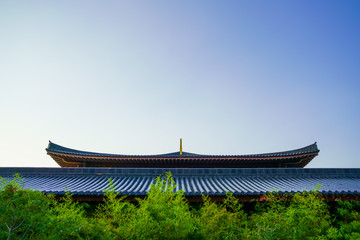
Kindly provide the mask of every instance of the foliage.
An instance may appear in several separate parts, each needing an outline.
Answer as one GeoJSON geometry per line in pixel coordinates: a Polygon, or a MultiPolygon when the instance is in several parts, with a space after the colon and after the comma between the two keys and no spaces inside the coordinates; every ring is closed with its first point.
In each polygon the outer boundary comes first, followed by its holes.
{"type": "Polygon", "coordinates": [[[259,212],[254,213],[250,218],[251,232],[254,239],[313,239],[319,236],[325,235],[331,226],[330,214],[327,205],[316,190],[309,193],[304,192],[286,196],[287,195],[280,195],[275,193],[271,193],[266,196],[266,203],[257,203],[264,205],[258,208],[259,212]]]}
{"type": "Polygon", "coordinates": [[[72,201],[71,196],[67,193],[59,202],[51,195],[45,195],[38,191],[34,191],[23,188],[20,184],[22,180],[17,174],[11,181],[1,178],[0,181],[1,188],[0,193],[0,239],[92,239],[98,239],[95,234],[96,225],[91,223],[91,219],[86,219],[83,207],[76,202],[72,201]]]}
{"type": "Polygon", "coordinates": [[[223,204],[217,204],[211,201],[210,197],[206,196],[203,196],[203,205],[200,211],[200,225],[199,230],[204,239],[240,239],[244,237],[245,233],[246,221],[246,217],[245,213],[241,209],[242,205],[239,203],[237,199],[230,194],[228,194],[223,204]]]}
{"type": "Polygon", "coordinates": [[[138,203],[139,205],[129,224],[130,236],[129,234],[128,239],[198,239],[199,237],[196,230],[197,226],[197,219],[192,214],[186,201],[182,191],[175,192],[175,183],[170,174],[168,172],[164,178],[158,177],[152,185],[148,194],[144,199],[138,199],[138,203]]]}
{"type": "Polygon", "coordinates": [[[338,201],[338,206],[336,210],[336,223],[339,228],[339,234],[341,237],[337,238],[339,239],[360,239],[360,202],[358,201],[340,201],[342,200],[338,201]]]}
{"type": "Polygon", "coordinates": [[[20,183],[22,179],[17,175],[15,175],[13,180],[9,181],[1,177],[0,182],[1,189],[0,194],[0,239],[23,239],[26,237],[30,237],[40,235],[46,230],[45,225],[49,220],[49,216],[47,211],[50,203],[48,199],[41,192],[29,190],[23,190],[20,183]]]}
{"type": "Polygon", "coordinates": [[[203,196],[203,203],[196,209],[192,208],[186,200],[183,191],[175,191],[176,187],[172,176],[168,172],[165,176],[157,178],[144,199],[136,199],[136,203],[132,203],[115,191],[114,185],[110,179],[109,189],[104,190],[104,202],[97,205],[95,213],[89,214],[87,205],[73,201],[71,194],[65,194],[62,198],[58,199],[51,195],[45,195],[40,192],[24,189],[21,184],[22,179],[17,175],[12,180],[0,179],[0,239],[171,239],[360,239],[360,201],[339,201],[329,207],[328,203],[322,198],[318,191],[318,186],[315,191],[284,195],[273,193],[266,194],[264,202],[257,202],[254,211],[245,212],[238,199],[229,193],[222,203],[217,203],[207,196],[203,196]]]}
{"type": "Polygon", "coordinates": [[[109,179],[109,189],[104,189],[105,195],[104,200],[104,204],[99,205],[96,211],[96,221],[98,226],[102,226],[102,239],[126,239],[129,234],[128,227],[129,229],[129,222],[132,218],[136,211],[135,205],[129,202],[125,201],[126,196],[119,196],[115,191],[114,185],[111,179],[109,179]]]}
{"type": "Polygon", "coordinates": [[[81,205],[77,202],[73,201],[70,194],[66,193],[59,201],[55,200],[53,196],[49,197],[52,204],[49,210],[50,218],[48,224],[48,229],[46,237],[48,239],[97,239],[94,229],[94,224],[91,224],[91,219],[86,218],[85,215],[84,205],[81,205]]]}

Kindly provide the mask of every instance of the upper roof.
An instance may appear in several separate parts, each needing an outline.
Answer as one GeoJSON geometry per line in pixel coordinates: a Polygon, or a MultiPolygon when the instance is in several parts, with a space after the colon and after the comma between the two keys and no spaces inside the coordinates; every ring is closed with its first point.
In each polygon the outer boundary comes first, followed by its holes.
{"type": "Polygon", "coordinates": [[[315,152],[319,152],[316,142],[308,146],[293,150],[277,152],[269,153],[254,154],[236,155],[213,155],[199,154],[184,152],[180,155],[180,152],[175,152],[163,154],[149,155],[135,155],[119,154],[99,153],[86,151],[82,151],[70,148],[64,147],[49,141],[48,148],[46,148],[46,152],[55,152],[87,156],[115,157],[138,158],[149,158],[149,157],[153,158],[162,157],[160,158],[175,157],[197,157],[195,158],[204,157],[261,157],[284,156],[290,156],[295,155],[315,152]]]}
{"type": "Polygon", "coordinates": [[[305,147],[293,150],[280,152],[256,154],[238,155],[212,155],[198,154],[186,152],[177,152],[154,155],[134,155],[116,154],[100,153],[76,150],[58,145],[49,141],[48,149],[46,148],[47,153],[62,167],[150,167],[218,167],[216,168],[232,167],[303,167],[307,164],[318,154],[319,150],[316,143],[310,145],[305,147]]]}

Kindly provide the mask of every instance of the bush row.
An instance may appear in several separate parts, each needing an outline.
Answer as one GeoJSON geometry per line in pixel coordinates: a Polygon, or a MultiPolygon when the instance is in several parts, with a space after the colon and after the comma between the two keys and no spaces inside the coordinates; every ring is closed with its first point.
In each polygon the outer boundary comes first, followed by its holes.
{"type": "Polygon", "coordinates": [[[360,239],[360,203],[339,201],[330,209],[329,205],[321,197],[316,190],[309,193],[299,193],[291,195],[279,195],[275,193],[270,193],[265,197],[266,201],[256,203],[254,210],[245,212],[242,206],[234,196],[229,193],[223,203],[213,203],[209,197],[203,196],[203,203],[198,207],[191,207],[185,199],[183,192],[175,192],[175,183],[169,173],[165,177],[156,179],[145,199],[137,199],[136,205],[124,200],[125,197],[115,193],[113,184],[110,179],[109,189],[105,190],[104,203],[98,204],[93,211],[87,210],[89,206],[72,200],[71,196],[67,194],[59,201],[53,195],[45,195],[38,191],[23,189],[19,183],[21,178],[17,176],[11,182],[0,178],[0,239],[170,239],[360,239]]]}

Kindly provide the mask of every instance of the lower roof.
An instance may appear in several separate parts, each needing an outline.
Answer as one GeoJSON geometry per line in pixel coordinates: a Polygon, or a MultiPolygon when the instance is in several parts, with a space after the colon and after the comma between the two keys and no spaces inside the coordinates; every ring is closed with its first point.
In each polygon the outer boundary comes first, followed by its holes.
{"type": "Polygon", "coordinates": [[[23,180],[21,183],[24,188],[36,190],[46,193],[51,193],[59,195],[65,194],[67,191],[76,196],[100,196],[104,194],[103,189],[108,188],[109,178],[111,178],[115,186],[115,191],[127,196],[142,196],[146,195],[157,176],[163,175],[167,172],[171,172],[176,184],[176,190],[183,190],[186,196],[199,196],[203,195],[220,196],[226,195],[226,192],[231,192],[235,195],[263,195],[267,192],[272,191],[277,191],[281,194],[308,191],[313,190],[315,186],[321,184],[322,186],[319,192],[322,194],[351,194],[360,195],[360,169],[314,169],[292,168],[287,169],[281,168],[258,168],[254,169],[244,168],[233,169],[225,168],[220,169],[208,168],[113,168],[109,169],[105,168],[0,168],[0,176],[10,179],[15,173],[19,173],[23,180]]]}

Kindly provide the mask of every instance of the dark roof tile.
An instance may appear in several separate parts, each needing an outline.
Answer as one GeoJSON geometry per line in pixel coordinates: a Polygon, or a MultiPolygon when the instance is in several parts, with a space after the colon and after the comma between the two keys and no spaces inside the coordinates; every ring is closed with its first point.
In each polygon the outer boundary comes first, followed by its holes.
{"type": "Polygon", "coordinates": [[[148,158],[157,157],[165,158],[178,157],[200,157],[204,158],[209,157],[261,157],[284,156],[288,156],[309,153],[313,153],[319,152],[316,141],[315,143],[305,147],[293,150],[287,151],[270,153],[256,154],[234,155],[214,155],[198,154],[186,152],[182,152],[182,155],[180,155],[180,152],[175,152],[163,154],[151,155],[132,155],[120,154],[98,153],[94,152],[82,151],[61,146],[50,141],[47,149],[46,147],[46,151],[63,153],[70,154],[89,156],[117,157],[150,157],[148,158]]]}
{"type": "Polygon", "coordinates": [[[322,184],[321,193],[326,194],[358,194],[360,191],[360,169],[258,169],[255,172],[250,169],[238,169],[235,171],[228,169],[183,169],[140,169],[113,169],[94,168],[90,170],[85,168],[70,169],[62,168],[0,168],[0,176],[7,178],[11,178],[15,173],[19,173],[24,180],[20,183],[26,188],[37,190],[46,193],[52,193],[61,195],[68,191],[75,195],[102,195],[104,190],[108,187],[110,177],[113,180],[115,191],[127,195],[139,196],[147,193],[156,176],[162,174],[166,171],[171,171],[179,190],[184,190],[185,194],[189,196],[212,195],[225,195],[228,190],[236,195],[261,195],[270,191],[277,191],[281,193],[309,191],[315,188],[315,185],[322,184]],[[100,175],[97,174],[103,172],[105,173],[100,175]]]}

